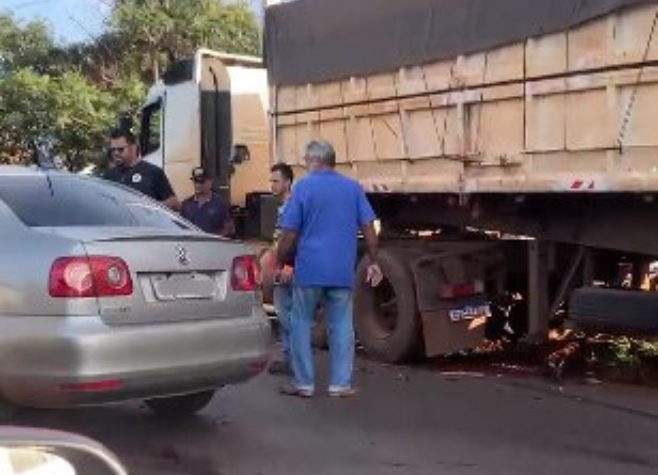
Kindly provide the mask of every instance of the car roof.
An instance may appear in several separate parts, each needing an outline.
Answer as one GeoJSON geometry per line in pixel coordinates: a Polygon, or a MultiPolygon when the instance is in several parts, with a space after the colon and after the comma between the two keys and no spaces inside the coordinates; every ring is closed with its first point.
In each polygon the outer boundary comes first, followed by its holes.
{"type": "Polygon", "coordinates": [[[63,176],[87,178],[94,178],[84,174],[80,174],[74,173],[64,170],[42,168],[35,166],[9,165],[0,165],[0,176],[31,176],[36,177],[59,176],[63,176]]]}
{"type": "Polygon", "coordinates": [[[46,174],[48,172],[46,170],[33,166],[7,165],[0,165],[0,175],[18,175],[37,176],[46,174]]]}
{"type": "Polygon", "coordinates": [[[106,181],[94,176],[73,173],[66,171],[40,168],[36,166],[6,165],[0,165],[0,177],[5,176],[27,176],[40,177],[57,176],[88,180],[97,182],[101,181],[107,186],[113,186],[121,189],[126,192],[131,194],[135,197],[145,200],[164,208],[162,204],[121,183],[111,182],[106,181]]]}

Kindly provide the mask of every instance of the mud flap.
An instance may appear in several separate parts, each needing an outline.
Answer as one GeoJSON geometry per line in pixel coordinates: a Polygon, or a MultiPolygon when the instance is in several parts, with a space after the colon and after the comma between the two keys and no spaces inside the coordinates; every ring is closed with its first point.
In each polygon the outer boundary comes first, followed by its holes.
{"type": "Polygon", "coordinates": [[[423,257],[412,262],[412,272],[414,276],[417,295],[417,299],[422,322],[426,356],[431,357],[475,348],[484,342],[487,319],[490,315],[489,300],[484,292],[461,297],[445,298],[441,295],[441,288],[477,281],[485,281],[487,276],[502,263],[503,257],[491,243],[483,244],[465,243],[462,249],[445,252],[423,257]]]}

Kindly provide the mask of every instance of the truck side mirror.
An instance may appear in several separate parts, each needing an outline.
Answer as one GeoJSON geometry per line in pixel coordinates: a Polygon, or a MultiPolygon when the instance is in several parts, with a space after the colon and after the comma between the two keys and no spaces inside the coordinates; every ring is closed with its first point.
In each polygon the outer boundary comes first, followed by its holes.
{"type": "Polygon", "coordinates": [[[234,146],[231,160],[232,164],[239,164],[250,160],[250,152],[248,146],[238,144],[234,146]]]}

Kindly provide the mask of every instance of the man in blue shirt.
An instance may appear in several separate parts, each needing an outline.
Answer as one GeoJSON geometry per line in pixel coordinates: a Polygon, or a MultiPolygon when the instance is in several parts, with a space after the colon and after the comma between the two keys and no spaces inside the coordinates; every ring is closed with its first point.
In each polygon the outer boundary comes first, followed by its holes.
{"type": "MultiPolygon", "coordinates": [[[[288,281],[291,277],[293,269],[293,259],[289,257],[289,260],[275,278],[273,294],[273,299],[279,323],[279,330],[283,357],[283,361],[275,361],[270,365],[269,372],[275,374],[291,375],[290,362],[290,316],[292,309],[292,288],[288,281]]],[[[271,167],[271,176],[270,180],[272,192],[279,202],[276,227],[274,235],[274,245],[277,246],[282,233],[280,226],[281,221],[287,202],[290,197],[294,176],[293,169],[287,163],[278,163],[271,167]]]]}
{"type": "Polygon", "coordinates": [[[198,167],[192,170],[192,174],[190,178],[194,182],[195,194],[183,201],[181,209],[181,216],[194,224],[202,230],[207,233],[228,237],[230,229],[230,216],[229,207],[223,198],[213,192],[213,181],[209,173],[202,167],[198,167]]]}
{"type": "Polygon", "coordinates": [[[354,338],[352,302],[359,230],[363,233],[369,262],[367,276],[368,282],[375,287],[381,282],[382,274],[377,261],[377,237],[374,227],[375,215],[360,184],[334,171],[336,158],[332,145],[325,141],[313,141],[307,145],[305,160],[310,173],[296,184],[280,222],[282,233],[277,252],[278,262],[283,264],[296,246],[291,323],[291,360],[294,376],[293,383],[282,388],[284,394],[306,397],[312,397],[315,389],[311,340],[311,327],[318,303],[323,302],[328,320],[331,370],[330,375],[329,395],[339,397],[351,396],[356,392],[352,384],[354,352],[354,338]]]}

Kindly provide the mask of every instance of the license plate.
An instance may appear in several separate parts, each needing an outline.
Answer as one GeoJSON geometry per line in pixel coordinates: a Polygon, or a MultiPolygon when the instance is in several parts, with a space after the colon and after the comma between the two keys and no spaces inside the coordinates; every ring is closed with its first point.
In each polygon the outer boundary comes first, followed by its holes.
{"type": "Polygon", "coordinates": [[[465,305],[459,308],[453,309],[449,311],[449,317],[452,322],[457,322],[476,319],[477,318],[487,318],[491,317],[491,310],[489,304],[482,304],[478,305],[465,305]]]}
{"type": "Polygon", "coordinates": [[[172,300],[187,300],[210,299],[214,297],[218,288],[216,280],[211,275],[200,273],[183,273],[185,274],[157,275],[151,277],[152,282],[156,298],[159,300],[171,301],[172,300]]]}

